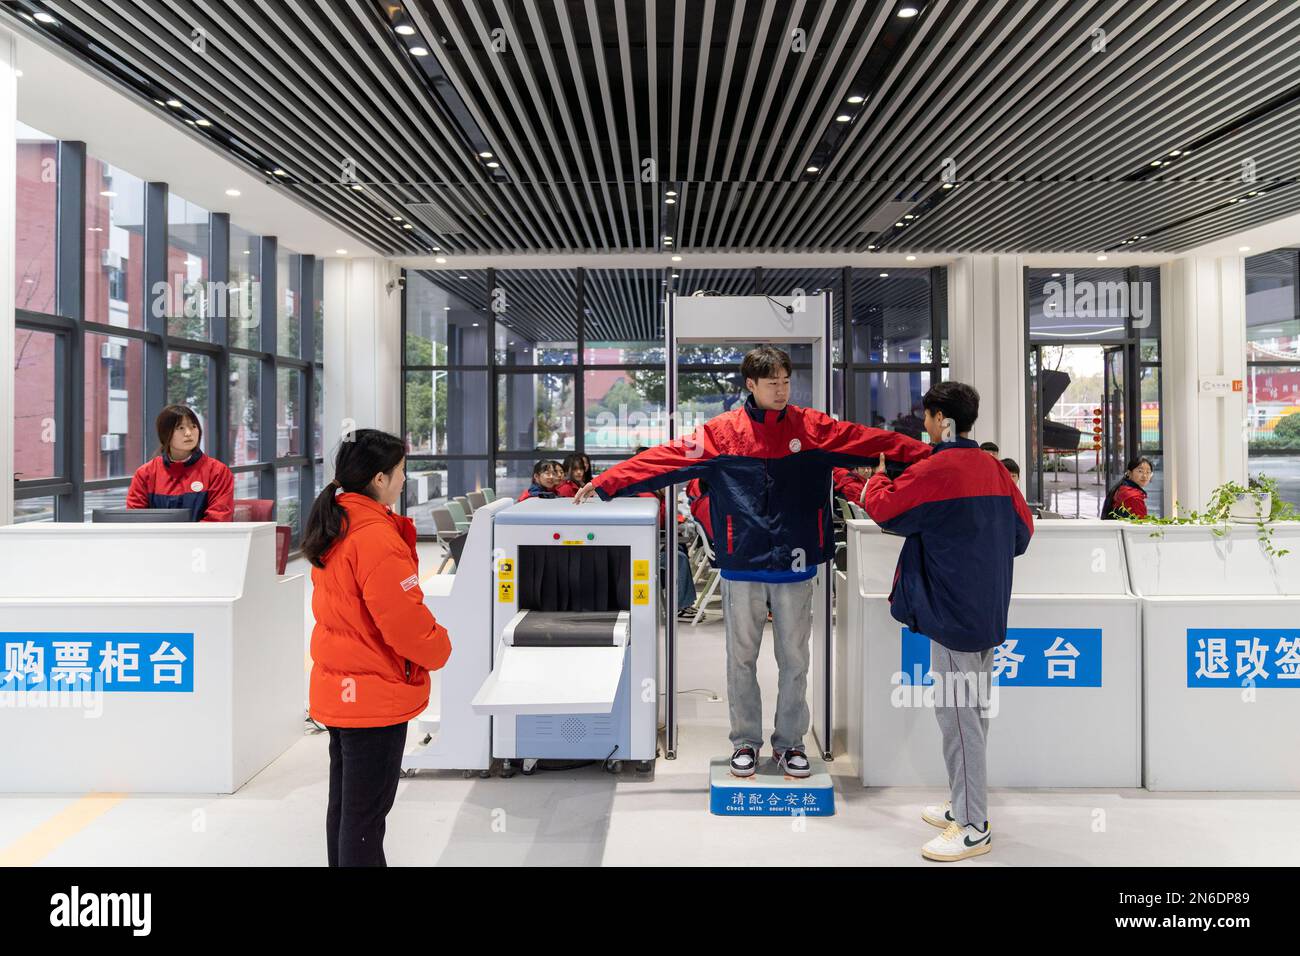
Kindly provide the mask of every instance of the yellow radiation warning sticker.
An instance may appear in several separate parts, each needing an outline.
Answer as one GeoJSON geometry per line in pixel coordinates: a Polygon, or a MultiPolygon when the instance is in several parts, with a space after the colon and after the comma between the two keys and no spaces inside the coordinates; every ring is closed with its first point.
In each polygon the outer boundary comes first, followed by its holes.
{"type": "Polygon", "coordinates": [[[498,581],[513,581],[514,572],[514,563],[512,559],[507,558],[503,558],[498,561],[498,581]]]}
{"type": "Polygon", "coordinates": [[[639,581],[646,581],[649,577],[649,560],[633,560],[633,579],[639,581]]]}
{"type": "Polygon", "coordinates": [[[514,600],[513,587],[513,582],[509,581],[498,581],[498,601],[502,603],[508,603],[514,600]]]}
{"type": "Polygon", "coordinates": [[[633,603],[639,605],[644,605],[648,604],[650,591],[649,584],[633,583],[632,599],[633,603]]]}

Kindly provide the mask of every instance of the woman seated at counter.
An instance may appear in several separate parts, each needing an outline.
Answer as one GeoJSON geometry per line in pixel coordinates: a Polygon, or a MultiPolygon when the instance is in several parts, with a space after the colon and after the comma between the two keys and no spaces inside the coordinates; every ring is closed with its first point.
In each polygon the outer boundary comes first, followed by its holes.
{"type": "Polygon", "coordinates": [[[160,445],[157,456],[136,470],[127,495],[126,508],[183,508],[189,510],[193,521],[231,521],[233,509],[233,475],[226,465],[201,451],[202,427],[194,411],[186,405],[172,404],[163,408],[155,422],[160,445]]]}
{"type": "Polygon", "coordinates": [[[1149,459],[1139,456],[1128,461],[1124,477],[1115,486],[1110,489],[1103,503],[1101,516],[1102,520],[1108,520],[1131,518],[1142,518],[1147,516],[1146,495],[1145,487],[1150,481],[1153,475],[1153,466],[1149,459]]]}

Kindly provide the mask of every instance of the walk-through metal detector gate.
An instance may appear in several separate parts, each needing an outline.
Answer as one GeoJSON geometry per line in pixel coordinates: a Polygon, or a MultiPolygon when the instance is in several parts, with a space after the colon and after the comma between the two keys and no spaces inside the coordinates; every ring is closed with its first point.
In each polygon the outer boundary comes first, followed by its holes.
{"type": "MultiPolygon", "coordinates": [[[[707,343],[762,344],[809,344],[812,348],[812,398],[809,406],[831,413],[832,294],[825,292],[815,295],[789,296],[668,296],[665,306],[666,380],[666,407],[669,413],[669,441],[681,436],[678,413],[678,346],[707,343]]],[[[824,759],[833,759],[833,700],[832,565],[828,562],[818,568],[810,649],[809,688],[813,731],[824,759]]],[[[669,526],[664,575],[667,607],[664,650],[665,722],[665,757],[675,760],[677,749],[677,714],[676,631],[677,623],[675,527],[669,526]]],[[[678,486],[668,488],[669,516],[675,516],[678,486]]],[[[830,502],[831,486],[829,479],[823,492],[830,502]]]]}

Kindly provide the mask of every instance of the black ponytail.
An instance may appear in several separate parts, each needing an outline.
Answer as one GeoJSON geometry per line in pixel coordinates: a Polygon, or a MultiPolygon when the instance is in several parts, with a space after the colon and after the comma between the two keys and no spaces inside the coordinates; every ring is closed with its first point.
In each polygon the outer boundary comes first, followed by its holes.
{"type": "Polygon", "coordinates": [[[342,441],[335,459],[335,479],[324,487],[312,506],[303,534],[302,551],[312,565],[323,568],[325,554],[337,539],[346,533],[346,510],[336,501],[336,490],[369,495],[369,485],[377,473],[391,473],[405,457],[406,450],[401,438],[375,429],[361,429],[342,441]]]}

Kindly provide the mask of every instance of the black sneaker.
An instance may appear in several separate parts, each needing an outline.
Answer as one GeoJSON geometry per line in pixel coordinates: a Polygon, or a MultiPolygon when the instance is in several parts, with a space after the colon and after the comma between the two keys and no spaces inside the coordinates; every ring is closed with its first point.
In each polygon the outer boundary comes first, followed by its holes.
{"type": "Polygon", "coordinates": [[[731,757],[730,764],[731,773],[738,777],[747,777],[755,774],[757,763],[757,753],[754,748],[747,745],[736,749],[731,757]]]}
{"type": "Polygon", "coordinates": [[[811,768],[806,754],[800,748],[790,748],[776,755],[776,761],[779,768],[787,775],[792,777],[803,778],[810,776],[811,768]]]}

